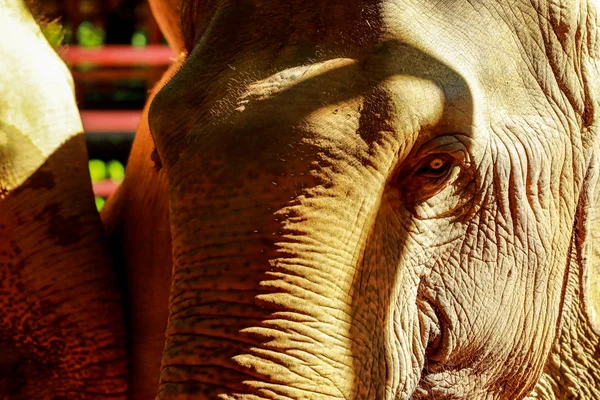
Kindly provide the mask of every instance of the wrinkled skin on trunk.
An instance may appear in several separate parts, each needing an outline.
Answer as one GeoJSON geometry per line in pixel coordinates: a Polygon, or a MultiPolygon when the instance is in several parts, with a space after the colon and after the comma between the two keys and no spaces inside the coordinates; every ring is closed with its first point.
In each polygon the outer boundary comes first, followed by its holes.
{"type": "Polygon", "coordinates": [[[125,399],[127,384],[124,322],[115,278],[107,251],[103,229],[94,203],[81,124],[75,102],[72,81],[67,69],[45,40],[39,28],[21,1],[0,0],[0,399],[125,399]]]}
{"type": "MultiPolygon", "coordinates": [[[[164,284],[172,280],[157,399],[281,399],[327,398],[362,399],[583,399],[600,398],[600,377],[597,305],[598,252],[593,245],[599,225],[596,212],[598,163],[597,122],[597,11],[594,2],[440,2],[397,0],[345,1],[209,1],[181,3],[182,25],[169,30],[190,52],[180,69],[155,97],[148,117],[156,149],[152,171],[148,132],[136,139],[125,187],[112,202],[106,219],[124,241],[125,260],[148,259],[148,275],[135,282],[129,265],[130,303],[148,304],[141,288],[157,288],[158,298],[165,298],[164,284]],[[150,202],[157,215],[134,209],[150,202]],[[159,264],[172,251],[172,275],[169,261],[159,264]],[[169,220],[171,235],[163,232],[169,220]]],[[[155,0],[152,7],[173,10],[173,2],[155,0]]],[[[155,350],[145,376],[157,374],[155,350]]],[[[165,324],[163,307],[156,323],[165,324]]],[[[144,359],[142,345],[134,357],[144,359]]],[[[172,13],[160,25],[172,24],[172,13]]]]}

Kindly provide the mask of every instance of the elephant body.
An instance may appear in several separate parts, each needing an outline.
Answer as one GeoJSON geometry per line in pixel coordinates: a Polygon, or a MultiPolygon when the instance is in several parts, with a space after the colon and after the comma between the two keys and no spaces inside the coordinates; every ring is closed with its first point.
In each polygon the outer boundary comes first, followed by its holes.
{"type": "Polygon", "coordinates": [[[21,0],[0,0],[0,399],[125,399],[127,387],[127,359],[122,305],[101,221],[95,208],[81,123],[74,97],[72,80],[66,67],[44,38],[41,31],[21,0]]]}

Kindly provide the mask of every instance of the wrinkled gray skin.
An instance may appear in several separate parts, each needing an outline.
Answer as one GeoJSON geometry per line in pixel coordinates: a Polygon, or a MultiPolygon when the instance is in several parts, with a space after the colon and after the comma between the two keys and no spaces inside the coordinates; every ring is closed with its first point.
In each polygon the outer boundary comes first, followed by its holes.
{"type": "Polygon", "coordinates": [[[104,231],[95,205],[87,163],[88,159],[71,77],[67,68],[47,42],[32,15],[21,0],[0,0],[0,400],[127,399],[127,354],[125,346],[125,329],[121,302],[111,260],[108,255],[104,231]]]}
{"type": "MultiPolygon", "coordinates": [[[[172,242],[164,240],[147,249],[154,272],[159,255],[172,253],[173,272],[158,399],[523,399],[600,399],[597,260],[592,238],[596,229],[598,78],[597,8],[594,2],[371,0],[200,1],[197,7],[182,3],[182,26],[173,28],[175,2],[152,1],[171,10],[168,18],[157,14],[173,43],[183,43],[190,53],[179,70],[154,98],[148,119],[162,169],[151,172],[148,139],[138,139],[121,198],[117,197],[107,213],[134,209],[131,193],[144,193],[144,203],[168,212],[172,242]]],[[[130,230],[122,250],[128,255],[167,224],[167,218],[147,217],[149,229],[130,230]]],[[[165,287],[153,272],[137,274],[136,287],[165,287]]],[[[130,264],[130,275],[145,268],[130,264]]],[[[143,349],[133,355],[144,360],[143,349]]]]}

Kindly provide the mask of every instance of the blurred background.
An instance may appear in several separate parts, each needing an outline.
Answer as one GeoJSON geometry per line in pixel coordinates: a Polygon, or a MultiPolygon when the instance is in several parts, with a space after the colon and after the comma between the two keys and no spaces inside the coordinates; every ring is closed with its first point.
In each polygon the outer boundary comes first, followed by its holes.
{"type": "Polygon", "coordinates": [[[124,169],[135,132],[148,92],[158,80],[171,63],[174,55],[168,47],[150,10],[147,0],[37,0],[32,7],[34,13],[43,18],[42,31],[70,68],[74,79],[77,99],[81,114],[90,158],[90,166],[97,207],[101,209],[106,198],[115,191],[124,174],[124,169]]]}

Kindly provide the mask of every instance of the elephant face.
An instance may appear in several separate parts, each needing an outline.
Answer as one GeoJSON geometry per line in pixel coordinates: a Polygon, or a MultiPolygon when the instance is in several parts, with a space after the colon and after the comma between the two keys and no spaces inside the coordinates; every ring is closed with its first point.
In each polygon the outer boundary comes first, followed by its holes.
{"type": "Polygon", "coordinates": [[[565,303],[566,276],[581,247],[573,230],[581,221],[596,165],[596,36],[597,14],[592,3],[571,1],[565,3],[499,2],[381,0],[336,2],[321,1],[229,2],[182,2],[183,34],[190,53],[182,67],[154,99],[149,119],[162,171],[167,176],[173,253],[173,271],[167,339],[163,356],[159,398],[323,398],[390,399],[397,398],[522,399],[538,381],[556,337],[565,303]]]}

